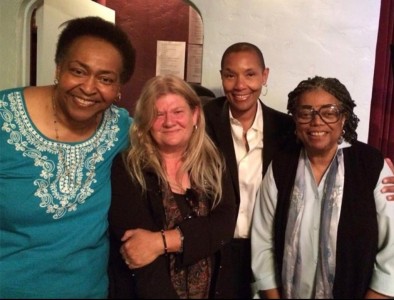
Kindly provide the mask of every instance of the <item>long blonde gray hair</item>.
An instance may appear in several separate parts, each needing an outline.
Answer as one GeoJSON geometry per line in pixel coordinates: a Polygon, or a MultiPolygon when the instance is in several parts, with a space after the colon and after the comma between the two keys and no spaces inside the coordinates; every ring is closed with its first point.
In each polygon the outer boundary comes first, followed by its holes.
{"type": "Polygon", "coordinates": [[[151,128],[156,116],[156,112],[155,103],[159,97],[169,94],[175,94],[184,98],[192,111],[199,110],[199,116],[193,133],[186,149],[183,154],[181,171],[189,174],[192,185],[205,194],[213,199],[212,207],[216,206],[222,196],[222,178],[225,166],[224,160],[216,147],[205,131],[205,120],[200,99],[190,85],[180,78],[173,75],[155,76],[147,81],[138,100],[134,116],[134,121],[131,127],[130,132],[131,145],[125,154],[125,159],[127,168],[132,178],[141,185],[143,190],[146,191],[146,183],[143,174],[144,170],[153,170],[162,182],[167,182],[167,177],[161,156],[156,144],[150,132],[151,128]]]}

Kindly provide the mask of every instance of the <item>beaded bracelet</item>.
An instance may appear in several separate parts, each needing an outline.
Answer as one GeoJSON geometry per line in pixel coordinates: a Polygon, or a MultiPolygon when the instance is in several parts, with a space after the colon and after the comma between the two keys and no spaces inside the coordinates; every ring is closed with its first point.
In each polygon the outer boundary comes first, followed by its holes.
{"type": "Polygon", "coordinates": [[[181,243],[180,248],[178,252],[178,253],[182,253],[183,251],[184,236],[180,228],[179,227],[178,225],[175,229],[179,232],[180,236],[181,243]]]}
{"type": "Polygon", "coordinates": [[[165,234],[163,229],[162,228],[161,233],[163,241],[164,249],[164,255],[167,255],[168,254],[168,250],[166,240],[165,234]]]}

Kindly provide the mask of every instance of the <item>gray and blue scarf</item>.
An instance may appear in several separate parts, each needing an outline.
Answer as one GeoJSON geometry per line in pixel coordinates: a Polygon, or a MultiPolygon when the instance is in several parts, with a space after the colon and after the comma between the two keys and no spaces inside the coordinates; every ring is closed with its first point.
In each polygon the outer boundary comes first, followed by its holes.
{"type": "MultiPolygon", "coordinates": [[[[343,187],[344,180],[343,176],[343,172],[338,172],[339,168],[343,169],[344,166],[342,149],[338,149],[336,156],[333,159],[329,168],[325,182],[323,193],[319,238],[319,251],[317,269],[315,281],[315,293],[314,298],[319,299],[325,298],[326,299],[333,298],[332,292],[335,275],[336,245],[336,240],[340,209],[338,209],[338,204],[342,201],[340,193],[337,193],[338,187],[343,187]]],[[[304,150],[300,156],[295,182],[291,198],[288,221],[286,229],[284,254],[282,274],[283,292],[283,297],[288,299],[301,298],[300,293],[300,283],[302,272],[302,260],[300,250],[300,229],[304,210],[305,166],[310,163],[304,150]]]]}

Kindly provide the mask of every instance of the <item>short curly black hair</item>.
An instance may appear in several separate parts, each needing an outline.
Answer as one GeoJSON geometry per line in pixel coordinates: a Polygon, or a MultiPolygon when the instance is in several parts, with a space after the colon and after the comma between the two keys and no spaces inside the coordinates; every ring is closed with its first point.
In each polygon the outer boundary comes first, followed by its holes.
{"type": "Polygon", "coordinates": [[[327,92],[334,96],[341,104],[343,111],[347,118],[344,125],[344,139],[350,143],[357,140],[357,134],[356,130],[359,122],[359,118],[357,116],[353,111],[356,105],[349,92],[345,86],[339,80],[335,78],[326,78],[318,76],[301,81],[295,89],[288,94],[288,100],[287,107],[288,113],[294,115],[295,110],[298,104],[298,100],[302,94],[306,92],[318,89],[322,89],[327,92]]]}
{"type": "Polygon", "coordinates": [[[126,83],[131,77],[133,73],[135,64],[135,50],[127,34],[119,27],[114,24],[99,17],[93,16],[78,18],[72,19],[62,24],[61,26],[66,25],[59,37],[57,44],[55,58],[55,63],[58,64],[63,60],[75,40],[83,36],[93,36],[104,40],[114,46],[121,54],[123,62],[123,69],[120,75],[120,80],[122,84],[126,83]]]}

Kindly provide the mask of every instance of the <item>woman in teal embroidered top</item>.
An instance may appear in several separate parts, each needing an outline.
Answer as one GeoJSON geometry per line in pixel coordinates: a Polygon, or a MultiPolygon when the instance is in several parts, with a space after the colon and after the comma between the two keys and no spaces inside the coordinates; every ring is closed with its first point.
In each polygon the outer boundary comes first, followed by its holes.
{"type": "Polygon", "coordinates": [[[16,88],[0,92],[0,240],[1,244],[0,259],[0,298],[106,298],[108,291],[107,264],[108,253],[107,216],[110,201],[110,171],[113,157],[128,146],[128,130],[132,121],[127,111],[112,104],[120,98],[120,87],[129,80],[133,72],[135,56],[133,47],[125,33],[113,24],[97,17],[88,17],[69,21],[59,37],[55,59],[56,65],[55,84],[50,86],[16,88]]]}

